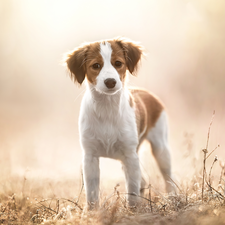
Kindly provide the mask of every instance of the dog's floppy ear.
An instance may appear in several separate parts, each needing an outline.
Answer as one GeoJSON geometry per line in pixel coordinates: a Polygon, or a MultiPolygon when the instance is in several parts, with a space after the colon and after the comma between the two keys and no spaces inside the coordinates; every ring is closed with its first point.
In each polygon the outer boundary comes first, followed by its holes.
{"type": "Polygon", "coordinates": [[[85,61],[88,48],[88,46],[87,45],[83,45],[66,54],[65,59],[66,60],[64,60],[67,65],[67,69],[68,68],[70,72],[70,76],[73,81],[78,83],[81,84],[85,78],[86,70],[86,68],[85,61]]]}
{"type": "Polygon", "coordinates": [[[119,37],[119,38],[116,39],[116,41],[120,46],[123,49],[126,61],[127,67],[127,68],[131,74],[135,75],[138,68],[138,62],[140,61],[141,57],[144,53],[143,52],[143,47],[137,43],[132,41],[128,39],[119,37]]]}

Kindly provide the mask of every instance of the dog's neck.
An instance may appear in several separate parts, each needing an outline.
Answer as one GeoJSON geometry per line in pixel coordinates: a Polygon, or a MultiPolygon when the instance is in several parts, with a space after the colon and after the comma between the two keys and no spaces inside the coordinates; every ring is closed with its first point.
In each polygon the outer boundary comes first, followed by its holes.
{"type": "Polygon", "coordinates": [[[115,117],[115,118],[120,115],[121,115],[124,105],[125,95],[125,91],[123,88],[114,94],[112,95],[110,95],[103,93],[98,92],[95,88],[90,85],[87,85],[87,90],[90,94],[91,98],[91,103],[94,111],[97,116],[97,117],[102,118],[106,118],[104,119],[115,117]]]}

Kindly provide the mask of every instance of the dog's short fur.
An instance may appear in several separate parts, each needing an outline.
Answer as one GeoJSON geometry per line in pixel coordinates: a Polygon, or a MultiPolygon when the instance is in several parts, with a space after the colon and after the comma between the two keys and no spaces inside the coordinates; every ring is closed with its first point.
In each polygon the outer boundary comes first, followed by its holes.
{"type": "MultiPolygon", "coordinates": [[[[153,153],[165,180],[167,192],[171,192],[173,188],[170,182],[171,172],[171,160],[169,148],[167,140],[167,127],[166,114],[163,106],[157,97],[145,90],[134,88],[128,88],[126,84],[127,70],[132,74],[136,72],[138,63],[143,53],[142,47],[134,42],[124,38],[117,38],[115,39],[84,44],[67,54],[66,61],[72,79],[80,84],[86,79],[87,88],[83,98],[80,111],[79,124],[80,140],[83,151],[83,159],[84,181],[87,199],[87,203],[93,203],[98,206],[99,194],[99,157],[107,157],[119,160],[122,162],[124,172],[125,172],[127,191],[139,195],[145,184],[144,180],[141,175],[139,160],[137,153],[140,145],[144,139],[150,142],[153,153]]],[[[137,199],[134,195],[128,195],[128,201],[130,206],[136,205],[137,199]]]]}

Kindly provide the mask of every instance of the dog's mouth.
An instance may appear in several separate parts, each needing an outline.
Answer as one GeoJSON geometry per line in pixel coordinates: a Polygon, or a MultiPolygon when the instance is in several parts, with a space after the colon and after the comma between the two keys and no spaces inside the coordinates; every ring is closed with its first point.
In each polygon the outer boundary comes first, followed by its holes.
{"type": "Polygon", "coordinates": [[[121,90],[121,88],[117,89],[119,88],[114,88],[102,90],[100,90],[96,88],[96,91],[102,94],[110,95],[114,95],[115,94],[121,90]]]}

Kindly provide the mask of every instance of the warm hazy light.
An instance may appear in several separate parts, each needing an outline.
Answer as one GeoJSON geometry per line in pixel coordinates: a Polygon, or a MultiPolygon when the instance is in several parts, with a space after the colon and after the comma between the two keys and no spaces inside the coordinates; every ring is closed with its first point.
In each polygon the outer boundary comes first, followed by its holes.
{"type": "MultiPolygon", "coordinates": [[[[183,1],[177,0],[169,1],[161,0],[141,1],[119,0],[111,1],[99,0],[95,1],[89,0],[84,1],[26,0],[0,0],[0,143],[0,174],[4,175],[13,174],[24,174],[28,167],[31,174],[45,177],[80,176],[81,158],[82,154],[79,144],[79,136],[77,126],[80,102],[82,98],[84,87],[79,87],[71,82],[65,68],[60,65],[63,54],[79,45],[83,42],[115,37],[121,35],[142,43],[146,50],[147,56],[143,61],[137,78],[130,77],[130,84],[147,88],[155,93],[164,101],[169,115],[170,127],[170,140],[173,154],[174,170],[178,177],[190,176],[193,172],[192,158],[198,159],[206,140],[207,129],[213,110],[216,111],[209,147],[214,148],[219,142],[221,146],[216,153],[223,161],[225,156],[222,150],[225,143],[223,135],[225,131],[225,97],[224,93],[225,79],[224,73],[225,69],[224,59],[225,55],[225,4],[223,0],[213,1],[183,1]],[[191,134],[192,149],[187,149],[185,132],[191,134]],[[191,159],[185,158],[188,153],[191,159]]],[[[101,160],[101,164],[104,169],[101,175],[120,180],[122,176],[119,163],[111,160],[101,160]]],[[[143,165],[150,175],[158,172],[149,152],[150,163],[143,157],[143,165]]],[[[143,151],[148,152],[149,146],[143,145],[143,151]]]]}

